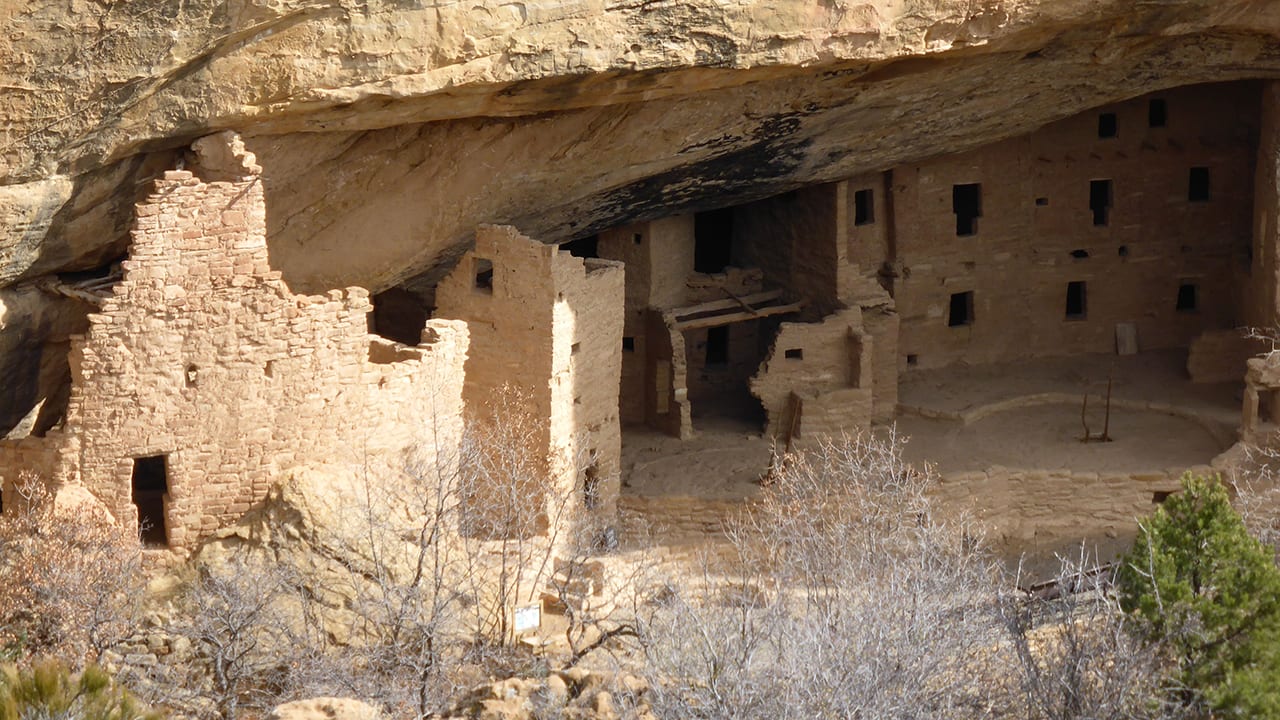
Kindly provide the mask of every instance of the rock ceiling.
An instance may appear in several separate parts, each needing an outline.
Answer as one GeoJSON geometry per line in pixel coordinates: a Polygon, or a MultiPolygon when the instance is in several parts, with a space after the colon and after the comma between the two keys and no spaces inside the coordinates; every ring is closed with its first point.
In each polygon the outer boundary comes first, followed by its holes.
{"type": "Polygon", "coordinates": [[[122,252],[135,199],[155,173],[179,161],[182,147],[203,134],[230,127],[243,133],[264,167],[272,257],[296,290],[313,291],[352,283],[382,289],[445,264],[480,222],[510,222],[545,240],[563,240],[629,221],[730,204],[992,142],[1099,105],[1182,84],[1280,77],[1280,3],[1264,0],[565,0],[434,2],[424,0],[0,0],[0,218],[0,287],[49,272],[91,267],[122,252]]]}

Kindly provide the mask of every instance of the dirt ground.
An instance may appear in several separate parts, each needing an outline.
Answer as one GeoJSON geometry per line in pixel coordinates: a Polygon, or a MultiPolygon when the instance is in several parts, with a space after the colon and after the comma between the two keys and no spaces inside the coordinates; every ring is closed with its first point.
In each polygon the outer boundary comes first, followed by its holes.
{"type": "MultiPolygon", "coordinates": [[[[975,367],[959,366],[906,374],[901,381],[897,432],[908,438],[904,453],[910,461],[935,465],[944,480],[938,494],[943,503],[973,512],[989,526],[993,543],[1012,564],[1026,553],[1036,575],[1049,571],[1055,553],[1069,552],[1083,540],[1092,543],[1106,559],[1127,546],[1139,516],[1151,511],[1153,501],[1169,490],[1186,469],[1205,466],[1234,442],[1243,384],[1193,385],[1185,373],[1185,351],[1170,351],[1131,356],[1091,355],[975,367]],[[1089,423],[1092,433],[1100,435],[1105,421],[1105,395],[1110,377],[1112,398],[1108,442],[1082,443],[1081,397],[1090,392],[1089,423]]],[[[623,435],[623,503],[650,515],[653,526],[663,526],[665,513],[688,513],[693,497],[722,512],[726,501],[746,501],[759,491],[758,479],[768,470],[773,444],[750,422],[713,414],[695,421],[697,437],[684,442],[644,429],[626,428],[623,435]]]]}

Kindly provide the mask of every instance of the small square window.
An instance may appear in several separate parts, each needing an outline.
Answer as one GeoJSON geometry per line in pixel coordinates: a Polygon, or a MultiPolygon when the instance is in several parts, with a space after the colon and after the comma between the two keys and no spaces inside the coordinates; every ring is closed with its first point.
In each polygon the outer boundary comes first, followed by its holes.
{"type": "Polygon", "coordinates": [[[798,348],[791,349],[787,349],[783,352],[786,359],[797,360],[803,360],[803,350],[798,348]]]}
{"type": "Polygon", "coordinates": [[[948,327],[959,327],[971,325],[974,317],[973,306],[973,291],[954,293],[950,296],[948,322],[948,327]]]}
{"type": "Polygon", "coordinates": [[[622,337],[622,348],[624,352],[635,352],[635,337],[622,337]]]}
{"type": "Polygon", "coordinates": [[[636,245],[641,245],[643,241],[643,234],[639,233],[635,233],[633,236],[633,243],[636,245]]]}
{"type": "Polygon", "coordinates": [[[1102,139],[1109,139],[1118,137],[1118,121],[1116,113],[1104,113],[1099,115],[1098,126],[1098,137],[1102,139]]]}
{"type": "Polygon", "coordinates": [[[906,362],[908,366],[917,366],[919,358],[917,354],[908,354],[906,357],[906,362]]]}
{"type": "Polygon", "coordinates": [[[1049,198],[1045,197],[1039,197],[1035,199],[1035,205],[1038,207],[1046,207],[1050,205],[1049,198]]]}
{"type": "Polygon", "coordinates": [[[874,199],[873,190],[869,189],[855,191],[855,225],[861,226],[874,223],[874,199]]]}

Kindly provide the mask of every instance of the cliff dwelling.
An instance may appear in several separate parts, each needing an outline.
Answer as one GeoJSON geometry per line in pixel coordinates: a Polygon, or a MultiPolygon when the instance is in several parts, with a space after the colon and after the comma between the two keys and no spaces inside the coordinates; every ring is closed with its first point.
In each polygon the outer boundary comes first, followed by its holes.
{"type": "MultiPolygon", "coordinates": [[[[848,433],[897,434],[911,460],[936,464],[946,481],[938,492],[989,519],[1010,549],[1047,548],[1081,534],[1118,541],[1187,468],[1205,468],[1240,439],[1266,436],[1280,412],[1274,369],[1254,357],[1270,347],[1244,330],[1277,325],[1279,16],[1252,3],[1185,3],[1161,10],[1125,3],[987,3],[916,11],[911,3],[687,3],[641,9],[566,2],[533,14],[481,2],[470,8],[373,6],[331,21],[257,2],[174,10],[187,42],[137,31],[133,49],[78,38],[85,52],[55,77],[36,71],[63,61],[37,48],[15,60],[35,79],[3,88],[11,123],[0,146],[0,206],[10,219],[0,241],[0,499],[12,503],[20,471],[84,487],[155,546],[186,553],[260,501],[273,481],[306,464],[391,476],[411,470],[453,475],[470,424],[501,421],[503,397],[535,420],[526,439],[546,483],[526,504],[545,529],[549,496],[572,497],[571,518],[620,531],[648,523],[659,543],[701,539],[753,494],[784,455],[848,433]]],[[[28,38],[76,32],[42,10],[20,16],[28,38]]],[[[117,19],[125,31],[150,21],[129,10],[117,19]]]]}
{"type": "Polygon", "coordinates": [[[1024,550],[1078,535],[1084,512],[1097,532],[1115,534],[1189,467],[1202,466],[1272,416],[1272,382],[1256,369],[1244,394],[1246,360],[1264,349],[1240,329],[1264,324],[1276,296],[1268,219],[1275,189],[1254,182],[1275,167],[1273,147],[1258,140],[1274,120],[1276,100],[1256,82],[1179,88],[1099,108],[999,143],[722,208],[636,221],[555,244],[508,226],[480,226],[469,249],[434,275],[371,295],[361,288],[294,296],[271,263],[269,188],[255,157],[233,133],[210,136],[193,145],[189,170],[167,171],[137,208],[127,256],[104,271],[49,280],[42,289],[93,306],[70,337],[67,377],[11,426],[0,450],[8,497],[21,467],[61,482],[82,483],[155,546],[187,550],[262,499],[271,480],[292,466],[321,462],[393,475],[408,456],[443,469],[462,442],[462,421],[492,414],[494,398],[513,390],[537,425],[534,440],[549,486],[573,493],[579,511],[603,518],[643,518],[695,536],[731,504],[750,497],[776,456],[842,434],[891,431],[908,438],[908,457],[937,465],[948,481],[942,492],[993,517],[1010,544],[1024,550]]]}

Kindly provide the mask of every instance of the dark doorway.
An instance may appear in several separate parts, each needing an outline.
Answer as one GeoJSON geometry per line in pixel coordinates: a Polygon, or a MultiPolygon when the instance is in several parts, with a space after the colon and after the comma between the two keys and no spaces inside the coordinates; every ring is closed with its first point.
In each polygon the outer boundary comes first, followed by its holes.
{"type": "Polygon", "coordinates": [[[1184,283],[1179,286],[1176,302],[1176,310],[1179,312],[1195,312],[1198,308],[1198,286],[1192,283],[1184,283]]]}
{"type": "Polygon", "coordinates": [[[859,226],[864,225],[873,224],[875,220],[874,215],[874,197],[873,190],[869,189],[855,191],[855,225],[859,226]]]}
{"type": "Polygon", "coordinates": [[[694,271],[701,273],[721,273],[731,264],[732,258],[733,224],[733,208],[724,208],[696,214],[695,219],[695,244],[694,271]]]}
{"type": "Polygon", "coordinates": [[[1163,99],[1151,99],[1149,102],[1148,115],[1149,127],[1154,128],[1164,128],[1167,124],[1167,102],[1163,99]]]}
{"type": "Polygon", "coordinates": [[[729,325],[709,328],[707,332],[705,365],[725,365],[729,359],[729,325]]]}
{"type": "Polygon", "coordinates": [[[1087,286],[1085,281],[1073,281],[1068,283],[1066,297],[1065,318],[1069,320],[1081,320],[1086,318],[1087,308],[1087,286]]]}
{"type": "Polygon", "coordinates": [[[1189,173],[1188,200],[1191,202],[1208,202],[1210,199],[1210,172],[1208,167],[1192,167],[1189,173]]]}
{"type": "Polygon", "coordinates": [[[132,500],[138,510],[139,530],[143,544],[157,546],[167,546],[168,542],[164,503],[165,496],[168,492],[167,473],[167,457],[162,455],[134,459],[132,475],[132,500]]]}
{"type": "Polygon", "coordinates": [[[1098,129],[1098,134],[1099,138],[1104,139],[1114,138],[1118,136],[1118,120],[1115,113],[1104,113],[1099,116],[1098,129]]]}
{"type": "Polygon", "coordinates": [[[950,299],[948,321],[948,327],[959,327],[971,325],[973,321],[973,291],[951,294],[950,299]]]}
{"type": "Polygon", "coordinates": [[[953,211],[956,216],[956,236],[969,236],[977,233],[977,219],[982,216],[981,184],[974,183],[972,184],[953,185],[953,211]]]}
{"type": "Polygon", "coordinates": [[[1111,180],[1105,179],[1103,180],[1094,180],[1090,182],[1090,206],[1093,216],[1093,225],[1098,226],[1105,226],[1109,224],[1109,215],[1112,205],[1113,189],[1111,180]]]}

